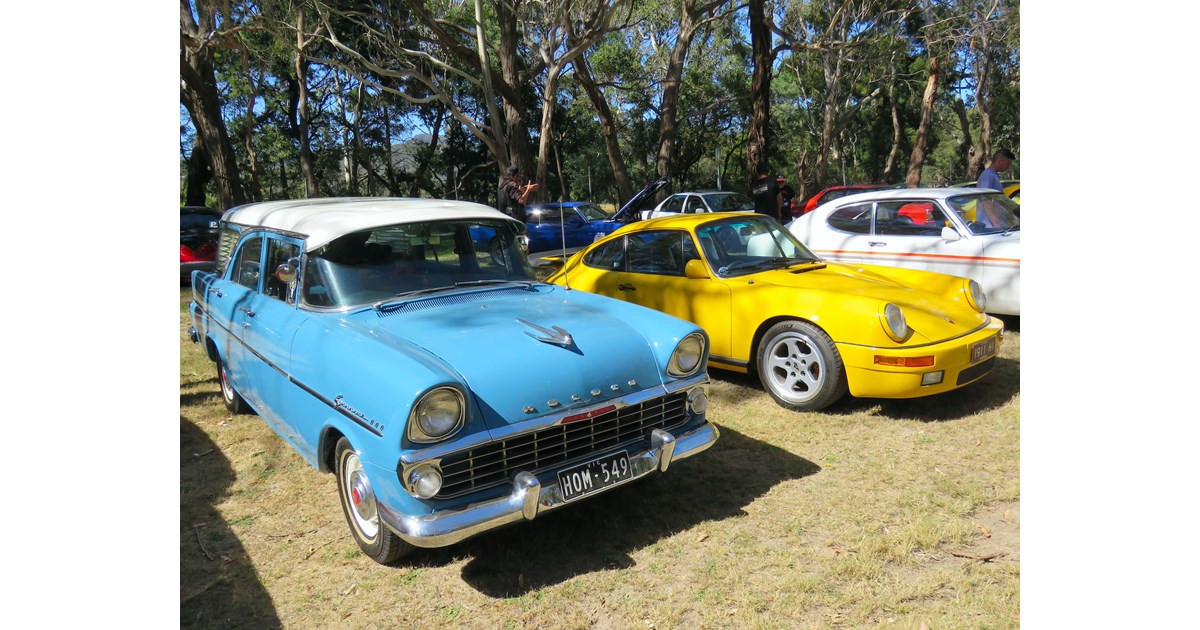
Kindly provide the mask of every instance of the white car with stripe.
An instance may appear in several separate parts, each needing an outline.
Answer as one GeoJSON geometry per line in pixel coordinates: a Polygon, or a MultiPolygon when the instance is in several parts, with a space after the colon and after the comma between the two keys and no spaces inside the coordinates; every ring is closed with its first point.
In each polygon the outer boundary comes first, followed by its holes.
{"type": "Polygon", "coordinates": [[[920,189],[893,189],[850,195],[825,204],[787,224],[789,230],[815,253],[829,260],[921,269],[970,278],[980,283],[987,297],[988,313],[1020,316],[1020,206],[997,191],[977,188],[924,188],[920,189]]]}

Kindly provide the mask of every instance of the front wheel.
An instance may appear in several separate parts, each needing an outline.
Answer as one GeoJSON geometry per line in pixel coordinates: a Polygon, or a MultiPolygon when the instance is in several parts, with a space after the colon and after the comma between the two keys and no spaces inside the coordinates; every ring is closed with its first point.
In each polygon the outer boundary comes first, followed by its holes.
{"type": "Polygon", "coordinates": [[[800,321],[785,321],[772,326],[764,335],[757,352],[756,363],[759,378],[767,392],[783,407],[798,411],[814,411],[822,409],[837,401],[847,392],[846,376],[843,362],[831,338],[821,329],[809,323],[800,321]]]}
{"type": "Polygon", "coordinates": [[[218,355],[216,362],[219,383],[223,401],[228,410],[234,414],[247,414],[252,411],[249,406],[242,397],[234,388],[229,380],[226,365],[222,358],[218,355]]]}
{"type": "Polygon", "coordinates": [[[370,482],[365,472],[361,459],[348,440],[342,437],[336,445],[336,464],[335,473],[337,480],[341,506],[356,542],[365,555],[382,564],[388,564],[413,551],[414,547],[403,540],[383,524],[379,515],[377,501],[370,482]]]}

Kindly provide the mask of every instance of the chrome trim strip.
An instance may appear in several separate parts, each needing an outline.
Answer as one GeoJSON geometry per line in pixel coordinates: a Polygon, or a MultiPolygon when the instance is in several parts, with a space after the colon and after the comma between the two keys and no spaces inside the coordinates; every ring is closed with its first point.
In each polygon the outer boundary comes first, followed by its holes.
{"type": "MultiPolygon", "coordinates": [[[[562,497],[557,482],[543,486],[534,475],[526,472],[517,473],[510,494],[492,500],[476,503],[457,510],[446,510],[422,516],[405,516],[381,503],[378,507],[381,520],[405,541],[415,546],[425,548],[446,546],[499,527],[524,520],[532,520],[541,513],[559,508],[568,504],[562,497]]],[[[579,498],[591,497],[628,483],[657,471],[665,471],[672,462],[690,457],[707,449],[715,443],[720,434],[717,426],[707,423],[678,437],[664,431],[658,436],[660,443],[645,451],[630,453],[629,461],[634,473],[631,478],[619,484],[579,498]]]]}

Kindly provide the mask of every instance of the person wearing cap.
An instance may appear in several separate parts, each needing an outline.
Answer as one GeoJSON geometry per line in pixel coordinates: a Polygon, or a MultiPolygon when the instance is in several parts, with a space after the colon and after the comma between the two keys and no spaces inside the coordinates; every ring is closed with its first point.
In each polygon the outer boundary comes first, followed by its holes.
{"type": "Polygon", "coordinates": [[[498,202],[498,210],[520,221],[525,222],[525,213],[524,209],[529,195],[538,188],[538,184],[527,181],[521,174],[516,164],[508,166],[506,175],[500,178],[497,192],[498,202]]]}

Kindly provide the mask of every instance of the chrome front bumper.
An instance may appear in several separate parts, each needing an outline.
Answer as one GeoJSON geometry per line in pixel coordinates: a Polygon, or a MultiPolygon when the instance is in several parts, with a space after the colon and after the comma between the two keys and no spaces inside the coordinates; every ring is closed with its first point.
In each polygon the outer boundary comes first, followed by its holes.
{"type": "MultiPolygon", "coordinates": [[[[457,510],[446,510],[419,517],[399,514],[382,503],[378,505],[380,516],[387,526],[408,543],[418,547],[442,547],[499,527],[524,520],[532,520],[539,514],[565,505],[557,483],[543,486],[536,476],[528,472],[520,472],[515,476],[511,492],[508,496],[470,505],[457,510]]],[[[655,429],[651,436],[651,446],[648,450],[630,453],[629,462],[633,470],[633,476],[620,484],[595,493],[599,494],[628,483],[656,471],[665,472],[671,463],[699,453],[710,447],[719,437],[719,430],[711,422],[677,437],[662,429],[655,429]]]]}

